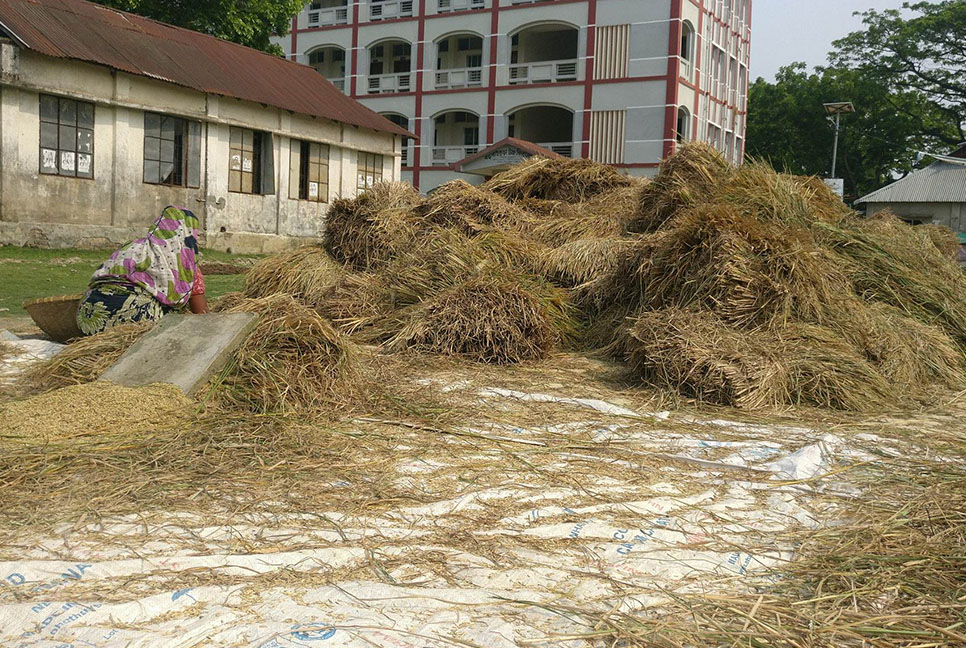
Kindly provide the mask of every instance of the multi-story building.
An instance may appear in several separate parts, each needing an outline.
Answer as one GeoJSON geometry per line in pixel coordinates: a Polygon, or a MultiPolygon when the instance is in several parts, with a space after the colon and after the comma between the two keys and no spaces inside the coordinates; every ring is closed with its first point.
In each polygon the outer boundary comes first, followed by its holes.
{"type": "Polygon", "coordinates": [[[308,4],[293,20],[291,33],[278,41],[290,58],[312,66],[350,96],[419,136],[404,147],[403,176],[425,192],[458,176],[475,183],[481,178],[460,172],[459,161],[509,137],[532,142],[566,156],[590,158],[620,167],[635,175],[650,175],[681,140],[697,139],[710,142],[735,162],[744,152],[752,0],[323,0],[308,4]]]}

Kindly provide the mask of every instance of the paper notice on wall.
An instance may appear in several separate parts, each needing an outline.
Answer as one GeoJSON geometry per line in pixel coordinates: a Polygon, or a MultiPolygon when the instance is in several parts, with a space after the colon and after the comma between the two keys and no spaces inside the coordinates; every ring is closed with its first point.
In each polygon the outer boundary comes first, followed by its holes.
{"type": "Polygon", "coordinates": [[[48,149],[42,149],[42,169],[45,171],[51,171],[56,172],[58,168],[57,163],[57,154],[56,150],[48,149]]]}
{"type": "Polygon", "coordinates": [[[91,156],[83,154],[78,154],[77,159],[77,169],[78,173],[85,174],[90,173],[91,169],[91,156]]]}
{"type": "Polygon", "coordinates": [[[371,188],[374,184],[374,176],[368,175],[366,177],[366,186],[371,188]]]}
{"type": "Polygon", "coordinates": [[[61,151],[61,161],[60,166],[61,170],[66,171],[74,171],[75,167],[75,153],[73,152],[61,151]]]}
{"type": "Polygon", "coordinates": [[[319,194],[319,184],[315,182],[309,182],[308,187],[308,194],[310,198],[317,198],[319,194]]]}
{"type": "Polygon", "coordinates": [[[251,172],[253,167],[253,163],[251,159],[245,158],[242,162],[242,170],[245,172],[251,172]]]}
{"type": "Polygon", "coordinates": [[[242,167],[241,156],[236,154],[231,156],[231,170],[241,170],[242,167]]]}

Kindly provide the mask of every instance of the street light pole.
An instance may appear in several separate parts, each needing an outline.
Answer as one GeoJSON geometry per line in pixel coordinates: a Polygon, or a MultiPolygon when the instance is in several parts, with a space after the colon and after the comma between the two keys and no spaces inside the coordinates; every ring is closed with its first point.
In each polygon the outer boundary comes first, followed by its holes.
{"type": "Polygon", "coordinates": [[[840,122],[842,114],[855,112],[855,106],[850,102],[835,102],[824,104],[825,111],[830,116],[834,116],[835,126],[835,133],[831,173],[831,179],[836,179],[837,158],[840,130],[840,122]]]}
{"type": "Polygon", "coordinates": [[[831,178],[836,178],[836,171],[837,157],[840,129],[840,123],[841,113],[835,113],[835,132],[831,173],[831,178]]]}

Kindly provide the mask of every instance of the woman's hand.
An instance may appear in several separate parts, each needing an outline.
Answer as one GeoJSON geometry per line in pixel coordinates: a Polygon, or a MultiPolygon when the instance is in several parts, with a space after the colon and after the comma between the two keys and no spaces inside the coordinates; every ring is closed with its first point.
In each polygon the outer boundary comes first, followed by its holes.
{"type": "Polygon", "coordinates": [[[209,309],[206,297],[203,293],[199,295],[192,295],[189,299],[189,309],[194,314],[204,314],[209,312],[209,309]]]}

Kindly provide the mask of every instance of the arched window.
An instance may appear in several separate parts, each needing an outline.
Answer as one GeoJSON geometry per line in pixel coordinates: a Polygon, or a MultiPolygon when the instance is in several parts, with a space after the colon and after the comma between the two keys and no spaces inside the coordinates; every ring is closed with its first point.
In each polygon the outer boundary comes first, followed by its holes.
{"type": "Polygon", "coordinates": [[[409,42],[397,39],[391,39],[374,43],[368,48],[369,66],[368,93],[373,94],[380,94],[406,92],[411,91],[411,60],[412,46],[409,42]]]}
{"type": "Polygon", "coordinates": [[[550,105],[534,105],[519,108],[507,113],[507,135],[537,144],[566,157],[574,157],[573,128],[575,118],[573,111],[562,107],[550,105]]]}
{"type": "Polygon", "coordinates": [[[677,114],[676,135],[676,141],[680,143],[687,141],[691,139],[691,115],[687,108],[680,106],[677,114]]]}
{"type": "Polygon", "coordinates": [[[346,55],[345,50],[337,46],[324,46],[312,50],[308,53],[309,65],[332,82],[341,91],[345,92],[346,62],[346,55]]]}
{"type": "Polygon", "coordinates": [[[696,32],[690,22],[685,21],[682,23],[681,38],[681,76],[689,80],[693,80],[693,74],[695,67],[696,32]]]}
{"type": "Polygon", "coordinates": [[[455,110],[438,114],[434,119],[433,148],[432,160],[434,165],[448,165],[453,164],[478,151],[480,142],[480,120],[477,114],[465,111],[455,110]]]}
{"type": "Polygon", "coordinates": [[[477,34],[469,33],[461,33],[439,39],[436,43],[437,51],[435,83],[437,89],[446,89],[482,86],[483,72],[483,38],[477,34]]]}
{"type": "Polygon", "coordinates": [[[512,34],[510,39],[511,49],[510,54],[509,79],[511,85],[576,81],[578,77],[580,49],[579,29],[569,24],[553,23],[541,23],[528,26],[512,34]]]}

